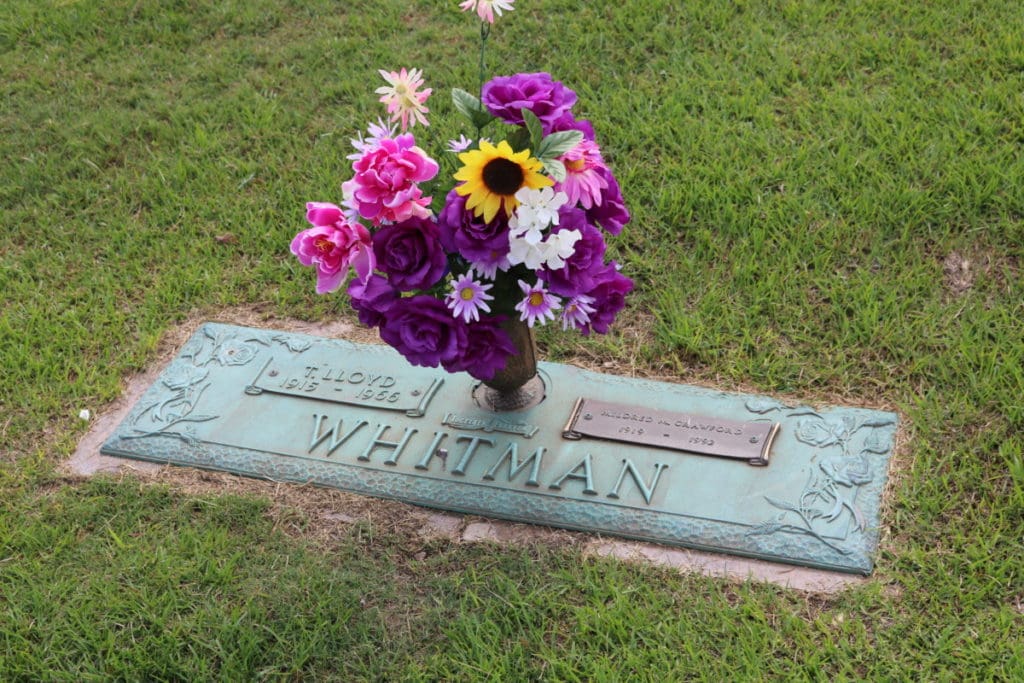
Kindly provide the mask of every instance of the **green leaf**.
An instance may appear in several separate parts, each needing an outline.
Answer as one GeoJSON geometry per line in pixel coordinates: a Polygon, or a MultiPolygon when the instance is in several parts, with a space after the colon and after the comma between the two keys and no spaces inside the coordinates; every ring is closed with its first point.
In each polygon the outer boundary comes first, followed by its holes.
{"type": "Polygon", "coordinates": [[[516,153],[530,148],[529,130],[523,128],[517,128],[505,139],[516,153]]]}
{"type": "Polygon", "coordinates": [[[537,150],[541,146],[543,135],[542,125],[538,117],[531,111],[525,108],[520,110],[527,129],[530,135],[530,149],[537,150]]]}
{"type": "Polygon", "coordinates": [[[564,164],[558,160],[551,158],[553,159],[541,159],[544,168],[552,179],[558,182],[564,181],[566,177],[566,170],[564,164]]]}
{"type": "Polygon", "coordinates": [[[462,89],[454,88],[452,91],[452,100],[456,109],[470,120],[470,121],[477,129],[481,129],[495,119],[486,109],[485,109],[479,99],[470,93],[462,89]]]}
{"type": "Polygon", "coordinates": [[[480,100],[468,92],[455,87],[452,91],[452,100],[455,107],[458,111],[468,118],[472,119],[474,113],[480,110],[481,106],[480,100]]]}
{"type": "Polygon", "coordinates": [[[583,139],[583,133],[575,130],[556,132],[545,137],[536,150],[536,156],[541,160],[552,159],[565,153],[577,146],[583,139]]]}

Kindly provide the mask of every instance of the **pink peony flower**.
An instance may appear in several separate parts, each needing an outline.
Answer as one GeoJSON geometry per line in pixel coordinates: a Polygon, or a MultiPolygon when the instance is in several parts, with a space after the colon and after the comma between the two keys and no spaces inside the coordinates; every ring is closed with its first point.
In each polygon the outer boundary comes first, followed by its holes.
{"type": "Polygon", "coordinates": [[[416,145],[412,134],[404,134],[394,138],[386,138],[379,141],[377,145],[366,152],[352,165],[356,176],[342,185],[342,189],[362,218],[369,220],[376,226],[407,220],[412,217],[425,218],[430,216],[429,205],[432,198],[423,196],[418,184],[432,179],[439,170],[438,164],[416,145]]]}
{"type": "Polygon", "coordinates": [[[314,226],[298,233],[291,243],[291,250],[304,266],[314,266],[317,271],[317,293],[324,294],[338,289],[346,276],[350,265],[354,267],[361,280],[366,282],[375,267],[375,259],[369,233],[364,226],[346,219],[341,209],[334,204],[319,202],[309,202],[307,206],[307,220],[314,226]]]}

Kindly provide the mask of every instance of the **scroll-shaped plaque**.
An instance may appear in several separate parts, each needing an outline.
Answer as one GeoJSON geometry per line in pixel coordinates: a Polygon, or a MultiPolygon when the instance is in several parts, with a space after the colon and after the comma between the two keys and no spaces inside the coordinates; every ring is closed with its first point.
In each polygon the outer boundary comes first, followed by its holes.
{"type": "Polygon", "coordinates": [[[771,422],[746,422],[672,411],[657,410],[585,398],[577,399],[570,417],[563,431],[563,437],[567,439],[596,438],[662,448],[689,453],[745,460],[752,466],[768,466],[770,449],[780,424],[771,422]]]}
{"type": "Polygon", "coordinates": [[[389,373],[387,368],[372,367],[366,363],[351,368],[326,362],[295,362],[288,359],[269,358],[257,375],[245,389],[245,393],[255,396],[265,392],[391,411],[400,411],[411,417],[422,417],[444,380],[430,373],[414,368],[398,366],[389,373]]]}

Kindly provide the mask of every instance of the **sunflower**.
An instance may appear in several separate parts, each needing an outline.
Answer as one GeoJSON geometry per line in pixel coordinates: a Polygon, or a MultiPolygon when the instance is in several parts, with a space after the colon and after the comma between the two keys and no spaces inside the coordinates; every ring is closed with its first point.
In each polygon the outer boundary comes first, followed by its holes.
{"type": "Polygon", "coordinates": [[[458,154],[463,165],[453,177],[464,182],[455,187],[456,194],[467,197],[466,205],[478,217],[482,215],[485,222],[493,220],[501,207],[509,217],[520,202],[514,196],[523,186],[535,189],[553,185],[553,181],[539,172],[543,165],[540,161],[531,157],[528,149],[516,153],[506,141],[500,141],[496,147],[485,140],[481,140],[479,149],[458,154]]]}

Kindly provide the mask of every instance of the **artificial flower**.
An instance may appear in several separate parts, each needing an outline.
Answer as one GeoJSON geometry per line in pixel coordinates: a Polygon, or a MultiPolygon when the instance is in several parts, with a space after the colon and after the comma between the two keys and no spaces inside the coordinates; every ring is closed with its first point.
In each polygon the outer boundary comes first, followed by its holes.
{"type": "Polygon", "coordinates": [[[522,235],[518,234],[509,234],[509,249],[507,258],[510,264],[514,266],[521,264],[531,270],[536,270],[542,267],[546,259],[546,254],[543,242],[531,243],[522,235]]]}
{"type": "Polygon", "coordinates": [[[515,0],[466,0],[459,5],[463,11],[476,11],[481,20],[487,21],[488,23],[493,24],[495,11],[500,18],[503,11],[512,11],[515,0]]]}
{"type": "Polygon", "coordinates": [[[573,253],[565,259],[563,265],[557,268],[547,267],[537,272],[538,276],[545,281],[549,290],[557,295],[565,297],[573,297],[586,292],[597,285],[596,276],[603,271],[603,263],[606,247],[601,231],[587,222],[585,213],[576,207],[562,210],[561,224],[556,231],[575,230],[580,233],[580,238],[573,243],[573,253]]]}
{"type": "Polygon", "coordinates": [[[379,117],[377,122],[369,124],[367,131],[368,135],[365,139],[360,131],[357,138],[350,139],[351,145],[356,149],[356,153],[348,155],[346,158],[354,161],[359,159],[367,152],[378,146],[382,139],[395,137],[397,131],[394,126],[379,117]]]}
{"type": "Polygon", "coordinates": [[[423,104],[432,92],[430,88],[418,90],[424,83],[421,70],[415,68],[408,71],[403,67],[400,72],[378,70],[389,85],[377,88],[376,93],[381,95],[380,102],[387,104],[387,113],[392,114],[391,121],[395,122],[400,121],[403,132],[413,125],[418,121],[425,126],[429,124],[424,114],[430,112],[423,104]]]}
{"type": "Polygon", "coordinates": [[[338,289],[348,273],[349,265],[354,266],[361,280],[367,279],[375,266],[375,260],[371,245],[369,232],[361,224],[348,221],[340,208],[333,204],[320,202],[309,202],[307,206],[306,219],[314,226],[298,233],[292,241],[290,249],[304,266],[315,266],[317,273],[317,293],[324,294],[338,289]]]}
{"type": "Polygon", "coordinates": [[[597,168],[596,171],[607,181],[607,186],[602,193],[601,201],[587,210],[587,217],[590,222],[601,227],[607,232],[613,235],[619,234],[624,226],[631,218],[623,199],[619,185],[610,170],[606,168],[597,168]]]}
{"type": "Polygon", "coordinates": [[[528,149],[516,153],[504,139],[495,146],[485,140],[481,140],[479,149],[459,154],[459,159],[464,165],[454,174],[454,178],[463,182],[454,188],[456,193],[467,198],[466,206],[489,223],[502,209],[506,216],[511,215],[519,203],[515,196],[522,187],[537,188],[553,185],[553,181],[540,173],[542,166],[540,161],[532,157],[528,149]]]}
{"type": "Polygon", "coordinates": [[[386,277],[378,274],[372,274],[365,282],[357,278],[353,279],[349,284],[347,290],[352,308],[356,311],[360,322],[369,327],[377,327],[382,323],[392,304],[400,297],[400,293],[389,283],[386,277]]]}
{"type": "Polygon", "coordinates": [[[617,262],[611,261],[602,269],[597,278],[598,284],[586,294],[594,299],[593,305],[595,309],[587,326],[580,330],[582,334],[587,335],[592,331],[603,334],[607,333],[616,316],[625,306],[625,297],[633,288],[633,281],[619,273],[617,262]]]}
{"type": "Polygon", "coordinates": [[[572,257],[575,252],[575,245],[581,238],[580,230],[562,230],[549,235],[540,246],[544,266],[549,269],[556,270],[563,267],[566,259],[572,257]]]}
{"type": "Polygon", "coordinates": [[[509,229],[514,233],[519,233],[528,243],[535,244],[541,241],[543,231],[559,223],[559,209],[569,200],[565,192],[556,192],[550,187],[536,189],[525,187],[516,192],[515,197],[520,203],[509,221],[509,229]]]}
{"type": "Polygon", "coordinates": [[[448,141],[448,150],[454,153],[459,153],[463,152],[469,148],[474,140],[468,138],[463,134],[461,134],[458,140],[453,139],[448,141]]]}
{"type": "Polygon", "coordinates": [[[577,99],[576,93],[559,82],[552,79],[551,75],[545,72],[496,77],[483,86],[481,100],[491,114],[512,125],[524,124],[522,109],[529,110],[539,118],[545,135],[553,132],[555,124],[570,112],[577,99]]]}
{"type": "Polygon", "coordinates": [[[484,277],[494,280],[498,277],[498,272],[506,272],[512,265],[509,260],[507,251],[501,252],[495,250],[479,258],[470,261],[470,266],[484,277]]]}
{"type": "MultiPolygon", "coordinates": [[[[510,331],[515,327],[543,325],[558,315],[563,330],[574,329],[583,334],[607,332],[633,285],[613,261],[605,261],[605,233],[618,234],[630,219],[617,181],[602,157],[591,122],[574,117],[577,94],[547,73],[521,73],[490,79],[480,73],[480,101],[465,91],[452,93],[456,109],[476,128],[475,141],[464,134],[447,142],[447,149],[457,155],[461,165],[448,183],[436,183],[448,193],[435,218],[424,184],[435,180],[440,167],[406,130],[418,123],[427,126],[427,90],[420,69],[380,72],[388,84],[376,90],[388,113],[352,140],[352,177],[341,185],[341,204],[308,203],[307,218],[312,225],[294,237],[291,248],[303,264],[317,268],[317,292],[333,291],[342,285],[352,266],[356,272],[346,290],[361,323],[378,328],[381,338],[414,365],[462,372],[488,383],[519,350],[510,331]],[[565,143],[576,135],[548,136],[575,130],[582,136],[571,150],[565,143]],[[487,113],[518,130],[490,123],[487,113]],[[566,173],[560,182],[553,181],[560,163],[566,173]],[[533,122],[534,115],[540,122],[539,138],[533,122]],[[495,143],[484,135],[493,130],[495,143]]],[[[464,11],[475,11],[480,18],[480,66],[495,17],[513,9],[514,0],[457,0],[464,11]]]]}
{"type": "MultiPolygon", "coordinates": [[[[509,260],[512,265],[523,264],[534,271],[544,268],[552,270],[561,269],[565,264],[565,260],[574,254],[576,242],[583,236],[579,229],[564,229],[552,232],[542,239],[541,231],[532,223],[525,228],[510,230],[509,239],[509,260]]],[[[581,226],[586,226],[585,221],[580,219],[581,213],[574,209],[577,213],[572,215],[581,226]]],[[[554,220],[561,220],[557,212],[554,220]]]]}
{"type": "Polygon", "coordinates": [[[466,199],[453,190],[447,195],[445,205],[438,217],[438,223],[441,233],[442,243],[448,251],[457,253],[468,261],[495,261],[508,253],[509,244],[508,239],[509,228],[507,219],[500,213],[490,221],[486,221],[472,211],[466,208],[466,199]]]}
{"type": "Polygon", "coordinates": [[[401,222],[380,228],[372,237],[373,246],[378,268],[387,275],[391,285],[402,291],[428,289],[438,282],[447,272],[448,261],[440,239],[440,232],[435,222],[428,218],[412,217],[401,222]]]}
{"type": "Polygon", "coordinates": [[[596,312],[592,305],[594,301],[592,297],[585,295],[580,295],[570,299],[563,310],[561,317],[563,330],[567,330],[571,327],[582,329],[589,323],[591,313],[596,312]]]}
{"type": "Polygon", "coordinates": [[[474,278],[473,270],[462,275],[452,283],[452,291],[446,298],[447,305],[452,311],[455,317],[461,318],[467,323],[479,320],[480,312],[490,312],[490,308],[486,302],[494,298],[486,292],[492,288],[492,284],[484,284],[474,278]]]}
{"type": "Polygon", "coordinates": [[[604,191],[608,188],[608,181],[601,171],[608,170],[602,158],[599,146],[593,141],[584,139],[575,147],[559,158],[566,170],[566,178],[557,185],[567,196],[567,202],[571,205],[579,204],[585,209],[601,204],[604,191]]]}
{"type": "Polygon", "coordinates": [[[342,185],[343,192],[350,197],[360,216],[376,225],[399,222],[412,217],[428,217],[431,197],[424,197],[418,183],[429,181],[436,175],[439,169],[438,164],[416,145],[412,134],[404,134],[394,138],[381,139],[377,145],[363,154],[352,166],[356,176],[342,185]]]}
{"type": "Polygon", "coordinates": [[[426,367],[433,367],[458,361],[464,353],[468,336],[466,323],[453,317],[444,302],[430,295],[422,294],[416,296],[398,299],[391,305],[379,329],[380,337],[405,357],[411,364],[426,367]]]}
{"type": "Polygon", "coordinates": [[[516,353],[516,348],[509,336],[500,326],[504,316],[484,317],[472,324],[464,324],[466,335],[463,353],[456,358],[444,364],[444,368],[449,372],[467,371],[474,378],[484,381],[489,381],[504,368],[509,357],[516,353]]]}
{"type": "Polygon", "coordinates": [[[526,321],[529,327],[533,327],[538,321],[542,324],[554,318],[554,311],[560,308],[560,304],[557,298],[548,293],[541,282],[531,285],[521,279],[517,282],[525,297],[514,308],[521,313],[521,320],[526,321]]]}

